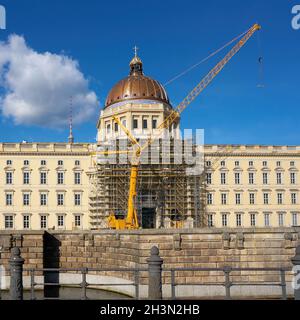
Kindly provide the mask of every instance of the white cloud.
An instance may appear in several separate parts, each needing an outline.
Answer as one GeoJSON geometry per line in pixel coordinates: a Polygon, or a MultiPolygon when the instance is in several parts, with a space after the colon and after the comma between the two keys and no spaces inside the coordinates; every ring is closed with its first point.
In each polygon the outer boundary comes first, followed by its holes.
{"type": "Polygon", "coordinates": [[[35,125],[47,127],[60,127],[65,126],[68,122],[70,96],[72,96],[73,104],[73,121],[78,124],[87,121],[94,115],[97,108],[97,98],[95,93],[88,88],[89,82],[80,71],[77,61],[63,55],[54,54],[47,52],[39,53],[28,47],[23,37],[16,35],[11,35],[7,42],[0,42],[0,83],[4,91],[1,95],[0,106],[1,112],[4,117],[12,118],[16,124],[35,125]]]}

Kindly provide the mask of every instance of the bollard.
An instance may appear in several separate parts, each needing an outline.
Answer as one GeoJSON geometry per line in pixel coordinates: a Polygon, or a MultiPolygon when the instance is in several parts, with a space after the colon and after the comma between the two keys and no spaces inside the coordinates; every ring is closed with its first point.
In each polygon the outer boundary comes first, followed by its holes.
{"type": "Polygon", "coordinates": [[[17,247],[13,247],[11,251],[11,257],[9,261],[10,265],[10,299],[13,300],[23,300],[23,276],[22,278],[24,260],[21,256],[20,249],[17,247]]]}
{"type": "Polygon", "coordinates": [[[149,258],[147,259],[149,276],[148,298],[154,300],[161,300],[162,298],[162,268],[163,260],[159,255],[159,249],[155,246],[154,245],[151,249],[151,254],[149,258]]]}
{"type": "Polygon", "coordinates": [[[300,300],[300,245],[298,245],[296,249],[296,255],[291,259],[292,263],[294,266],[293,271],[294,269],[294,277],[293,282],[294,294],[295,300],[300,300]]]}

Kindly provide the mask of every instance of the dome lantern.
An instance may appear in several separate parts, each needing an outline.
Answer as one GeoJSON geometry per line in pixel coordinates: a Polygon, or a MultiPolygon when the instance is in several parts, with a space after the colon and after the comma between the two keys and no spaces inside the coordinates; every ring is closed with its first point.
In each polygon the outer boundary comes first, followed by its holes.
{"type": "Polygon", "coordinates": [[[137,56],[137,52],[138,48],[135,46],[134,48],[135,54],[134,58],[131,60],[130,65],[130,75],[144,74],[143,73],[142,62],[140,58],[137,56]]]}
{"type": "Polygon", "coordinates": [[[143,64],[141,60],[137,54],[137,47],[134,47],[135,53],[133,58],[130,62],[130,71],[129,76],[119,81],[110,91],[107,97],[105,104],[105,108],[110,106],[116,103],[129,100],[152,100],[165,103],[170,105],[168,96],[164,88],[158,81],[144,75],[143,70],[143,64]]]}

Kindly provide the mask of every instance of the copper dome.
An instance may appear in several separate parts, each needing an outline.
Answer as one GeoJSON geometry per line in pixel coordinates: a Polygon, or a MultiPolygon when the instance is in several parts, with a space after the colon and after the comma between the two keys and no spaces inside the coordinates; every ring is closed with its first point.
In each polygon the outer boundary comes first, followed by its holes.
{"type": "Polygon", "coordinates": [[[107,97],[105,104],[105,108],[115,103],[128,100],[144,99],[149,100],[154,100],[165,103],[169,104],[169,99],[166,92],[164,88],[158,81],[144,75],[142,67],[142,62],[136,54],[135,57],[131,60],[130,65],[130,74],[125,78],[119,81],[110,91],[107,97]]]}

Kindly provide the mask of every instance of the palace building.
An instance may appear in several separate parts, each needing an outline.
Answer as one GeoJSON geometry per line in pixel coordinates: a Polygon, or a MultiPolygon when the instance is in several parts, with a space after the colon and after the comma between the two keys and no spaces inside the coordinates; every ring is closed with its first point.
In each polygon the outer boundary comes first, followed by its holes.
{"type": "MultiPolygon", "coordinates": [[[[67,143],[0,143],[0,230],[25,230],[58,229],[67,230],[108,228],[107,220],[110,212],[123,218],[126,214],[130,169],[130,163],[119,161],[123,153],[114,155],[118,161],[112,163],[104,152],[111,149],[120,150],[120,145],[125,143],[127,148],[129,141],[124,131],[112,117],[117,117],[124,128],[128,129],[140,141],[146,140],[158,130],[158,126],[170,113],[173,107],[164,88],[158,81],[144,75],[142,60],[136,55],[130,63],[129,75],[117,83],[108,94],[104,107],[97,122],[98,138],[96,144],[74,143],[71,135],[67,143]]],[[[161,139],[154,143],[154,147],[144,155],[146,161],[140,165],[136,206],[140,226],[144,228],[249,227],[253,228],[266,227],[296,226],[300,224],[300,146],[220,145],[208,145],[200,146],[184,142],[179,147],[192,152],[201,149],[204,154],[204,167],[203,172],[191,175],[188,171],[194,166],[184,161],[177,163],[175,145],[181,138],[179,129],[180,118],[169,129],[171,140],[167,151],[161,139]],[[151,153],[156,149],[157,161],[152,163],[151,153]]]]}

